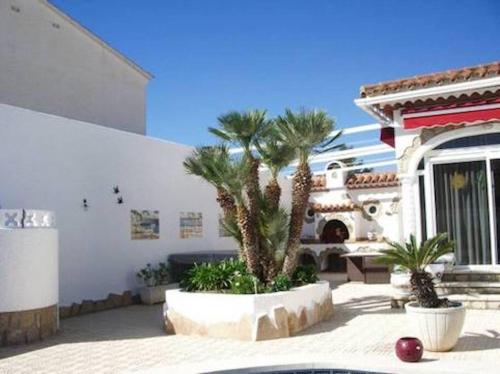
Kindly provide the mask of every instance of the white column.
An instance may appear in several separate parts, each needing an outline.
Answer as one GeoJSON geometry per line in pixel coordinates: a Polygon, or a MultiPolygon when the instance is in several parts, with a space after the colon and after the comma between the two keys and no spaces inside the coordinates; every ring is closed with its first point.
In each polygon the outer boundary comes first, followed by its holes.
{"type": "Polygon", "coordinates": [[[421,209],[415,205],[414,191],[414,187],[417,180],[417,177],[413,175],[400,175],[401,187],[401,212],[400,217],[402,228],[401,234],[402,234],[401,240],[407,240],[411,234],[416,235],[417,231],[416,213],[416,209],[421,209]]]}

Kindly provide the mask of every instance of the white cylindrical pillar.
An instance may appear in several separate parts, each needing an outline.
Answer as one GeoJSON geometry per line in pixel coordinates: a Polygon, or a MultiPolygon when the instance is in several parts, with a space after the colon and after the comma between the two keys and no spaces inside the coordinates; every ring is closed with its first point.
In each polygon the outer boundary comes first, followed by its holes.
{"type": "Polygon", "coordinates": [[[57,330],[58,320],[58,296],[59,292],[58,269],[58,232],[53,226],[53,221],[46,218],[54,216],[49,212],[20,210],[16,216],[13,210],[0,211],[0,346],[28,342],[40,339],[52,334],[57,330]],[[37,216],[42,217],[39,222],[37,216]]]}

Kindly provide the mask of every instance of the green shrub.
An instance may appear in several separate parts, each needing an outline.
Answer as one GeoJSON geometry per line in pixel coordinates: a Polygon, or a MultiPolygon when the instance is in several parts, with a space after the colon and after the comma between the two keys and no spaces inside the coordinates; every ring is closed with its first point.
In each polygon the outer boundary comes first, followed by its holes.
{"type": "Polygon", "coordinates": [[[188,291],[221,291],[230,289],[232,286],[232,280],[236,273],[237,274],[246,273],[246,266],[242,261],[230,259],[215,263],[209,263],[195,264],[194,267],[187,271],[181,283],[181,287],[188,291]]]}
{"type": "Polygon", "coordinates": [[[301,286],[303,285],[317,282],[319,279],[317,276],[316,266],[312,265],[299,265],[296,269],[292,277],[292,281],[295,286],[301,286]]]}
{"type": "Polygon", "coordinates": [[[278,274],[271,283],[269,289],[272,293],[273,292],[287,291],[292,288],[293,284],[290,278],[287,276],[283,274],[278,274]]]}
{"type": "Polygon", "coordinates": [[[170,280],[170,270],[168,266],[165,262],[161,262],[158,264],[158,268],[156,272],[156,275],[158,283],[162,285],[168,284],[170,280]]]}
{"type": "Polygon", "coordinates": [[[141,279],[147,286],[155,286],[156,284],[155,275],[155,270],[150,263],[148,263],[145,268],[141,269],[140,271],[136,273],[137,278],[141,279]]]}
{"type": "Polygon", "coordinates": [[[265,292],[265,286],[260,282],[258,278],[250,274],[246,273],[237,273],[231,280],[231,285],[230,292],[236,294],[252,294],[261,293],[265,292]]]}
{"type": "Polygon", "coordinates": [[[278,274],[267,286],[254,276],[248,273],[245,263],[240,260],[229,259],[216,263],[207,263],[197,264],[186,273],[180,284],[184,290],[194,292],[198,291],[207,292],[227,292],[237,294],[249,294],[286,291],[295,286],[299,286],[311,283],[315,283],[318,279],[316,275],[316,270],[314,266],[298,266],[292,278],[292,279],[283,274],[278,274]]]}
{"type": "Polygon", "coordinates": [[[136,273],[137,278],[139,278],[146,286],[151,287],[166,284],[168,284],[170,277],[170,271],[166,263],[160,262],[157,267],[153,267],[149,262],[143,269],[136,273]]]}

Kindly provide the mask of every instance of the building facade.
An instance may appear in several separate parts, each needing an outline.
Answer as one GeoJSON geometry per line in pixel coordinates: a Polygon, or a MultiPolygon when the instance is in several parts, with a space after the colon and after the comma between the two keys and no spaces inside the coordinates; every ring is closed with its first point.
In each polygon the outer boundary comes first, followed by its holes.
{"type": "Polygon", "coordinates": [[[402,229],[401,239],[407,238],[412,233],[423,239],[445,231],[455,243],[455,259],[457,268],[466,270],[499,268],[500,262],[500,62],[377,84],[362,87],[361,98],[355,102],[382,123],[381,139],[395,148],[398,174],[401,181],[401,193],[402,205],[400,220],[402,229]]]}
{"type": "Polygon", "coordinates": [[[151,75],[45,0],[0,0],[0,103],[6,104],[140,134],[146,134],[146,87],[151,75]]]}

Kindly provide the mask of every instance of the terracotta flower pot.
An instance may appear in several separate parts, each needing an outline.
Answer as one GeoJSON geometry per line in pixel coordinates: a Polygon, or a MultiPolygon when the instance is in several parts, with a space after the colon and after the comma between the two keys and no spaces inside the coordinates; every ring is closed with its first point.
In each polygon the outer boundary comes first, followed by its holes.
{"type": "Polygon", "coordinates": [[[418,362],[422,358],[423,352],[423,346],[421,342],[418,338],[412,337],[404,337],[399,339],[396,343],[395,348],[396,354],[399,359],[405,362],[418,362]]]}

